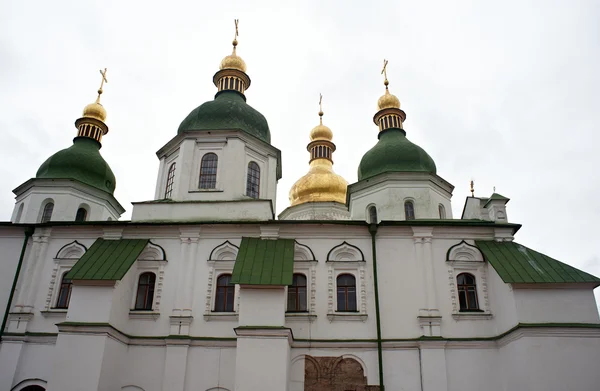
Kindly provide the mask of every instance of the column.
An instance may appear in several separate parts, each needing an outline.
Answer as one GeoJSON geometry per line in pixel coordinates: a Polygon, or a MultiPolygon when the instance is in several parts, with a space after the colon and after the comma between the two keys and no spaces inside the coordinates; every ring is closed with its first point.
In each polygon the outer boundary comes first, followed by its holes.
{"type": "Polygon", "coordinates": [[[187,365],[187,361],[189,345],[189,340],[181,341],[174,341],[170,340],[166,348],[165,366],[164,369],[162,389],[164,391],[184,391],[185,387],[185,380],[187,365]]]}

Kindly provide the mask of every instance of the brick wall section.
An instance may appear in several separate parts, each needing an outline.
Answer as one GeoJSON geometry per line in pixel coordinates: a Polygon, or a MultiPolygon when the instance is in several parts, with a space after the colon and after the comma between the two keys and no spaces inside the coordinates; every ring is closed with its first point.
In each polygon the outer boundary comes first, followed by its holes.
{"type": "Polygon", "coordinates": [[[379,386],[371,386],[367,385],[367,379],[364,375],[364,371],[360,363],[352,358],[334,357],[321,357],[305,356],[305,372],[304,391],[379,391],[379,386]]]}

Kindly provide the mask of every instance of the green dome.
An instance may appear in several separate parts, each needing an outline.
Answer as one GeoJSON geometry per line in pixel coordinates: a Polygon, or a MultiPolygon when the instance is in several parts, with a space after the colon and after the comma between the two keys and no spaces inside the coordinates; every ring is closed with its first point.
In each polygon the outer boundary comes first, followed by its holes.
{"type": "Polygon", "coordinates": [[[379,133],[379,140],[377,144],[363,156],[358,169],[358,180],[366,179],[385,172],[424,172],[436,174],[436,166],[433,160],[422,148],[411,142],[406,138],[404,132],[399,129],[392,128],[379,133]]]}
{"type": "Polygon", "coordinates": [[[56,153],[46,160],[40,167],[36,174],[36,178],[53,179],[73,179],[103,191],[113,194],[116,184],[115,176],[107,163],[99,153],[100,145],[97,141],[86,137],[76,137],[71,147],[62,150],[56,153]]]}
{"type": "Polygon", "coordinates": [[[270,143],[271,137],[267,121],[264,116],[247,104],[243,95],[235,91],[221,91],[216,95],[214,100],[205,103],[193,110],[182,122],[178,130],[178,134],[188,131],[194,131],[229,130],[238,129],[258,138],[266,143],[270,143]]]}

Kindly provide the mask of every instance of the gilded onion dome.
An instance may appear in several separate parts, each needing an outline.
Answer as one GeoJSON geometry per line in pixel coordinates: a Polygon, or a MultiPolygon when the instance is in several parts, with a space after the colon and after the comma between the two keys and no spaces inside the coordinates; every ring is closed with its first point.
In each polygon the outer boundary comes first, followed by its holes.
{"type": "Polygon", "coordinates": [[[227,56],[222,60],[219,68],[222,70],[225,69],[235,69],[246,73],[246,65],[243,59],[236,54],[236,49],[238,42],[234,37],[233,43],[232,41],[233,49],[232,54],[227,56]]]}
{"type": "Polygon", "coordinates": [[[319,113],[320,119],[320,124],[313,128],[310,133],[310,142],[307,148],[311,155],[309,166],[309,172],[298,180],[292,187],[289,193],[290,202],[292,206],[310,202],[336,202],[344,204],[346,201],[346,195],[348,183],[344,178],[334,172],[332,166],[333,165],[332,154],[336,149],[335,145],[332,141],[333,135],[331,129],[324,125],[322,121],[323,112],[321,108],[319,113]]]}

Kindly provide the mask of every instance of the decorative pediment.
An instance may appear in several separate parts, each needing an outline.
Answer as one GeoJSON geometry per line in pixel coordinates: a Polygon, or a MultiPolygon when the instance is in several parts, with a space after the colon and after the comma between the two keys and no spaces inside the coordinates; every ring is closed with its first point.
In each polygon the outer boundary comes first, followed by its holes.
{"type": "Polygon", "coordinates": [[[316,261],[314,254],[310,248],[306,245],[301,244],[297,241],[295,241],[294,256],[294,261],[316,261]]]}
{"type": "Polygon", "coordinates": [[[483,256],[479,249],[475,246],[470,244],[464,240],[459,243],[449,248],[446,261],[471,262],[484,262],[483,256]]]}
{"type": "Polygon", "coordinates": [[[81,244],[76,240],[63,246],[57,253],[55,257],[57,259],[78,259],[87,251],[87,247],[81,244]]]}
{"type": "Polygon", "coordinates": [[[365,262],[364,255],[359,248],[344,241],[344,242],[339,245],[332,248],[329,252],[327,256],[327,262],[365,262]]]}
{"type": "Polygon", "coordinates": [[[215,247],[211,252],[208,261],[235,261],[240,247],[233,245],[230,241],[225,241],[225,242],[215,247]]]}
{"type": "Polygon", "coordinates": [[[138,258],[138,260],[143,261],[166,261],[166,254],[164,249],[160,246],[149,241],[148,243],[138,258]]]}

